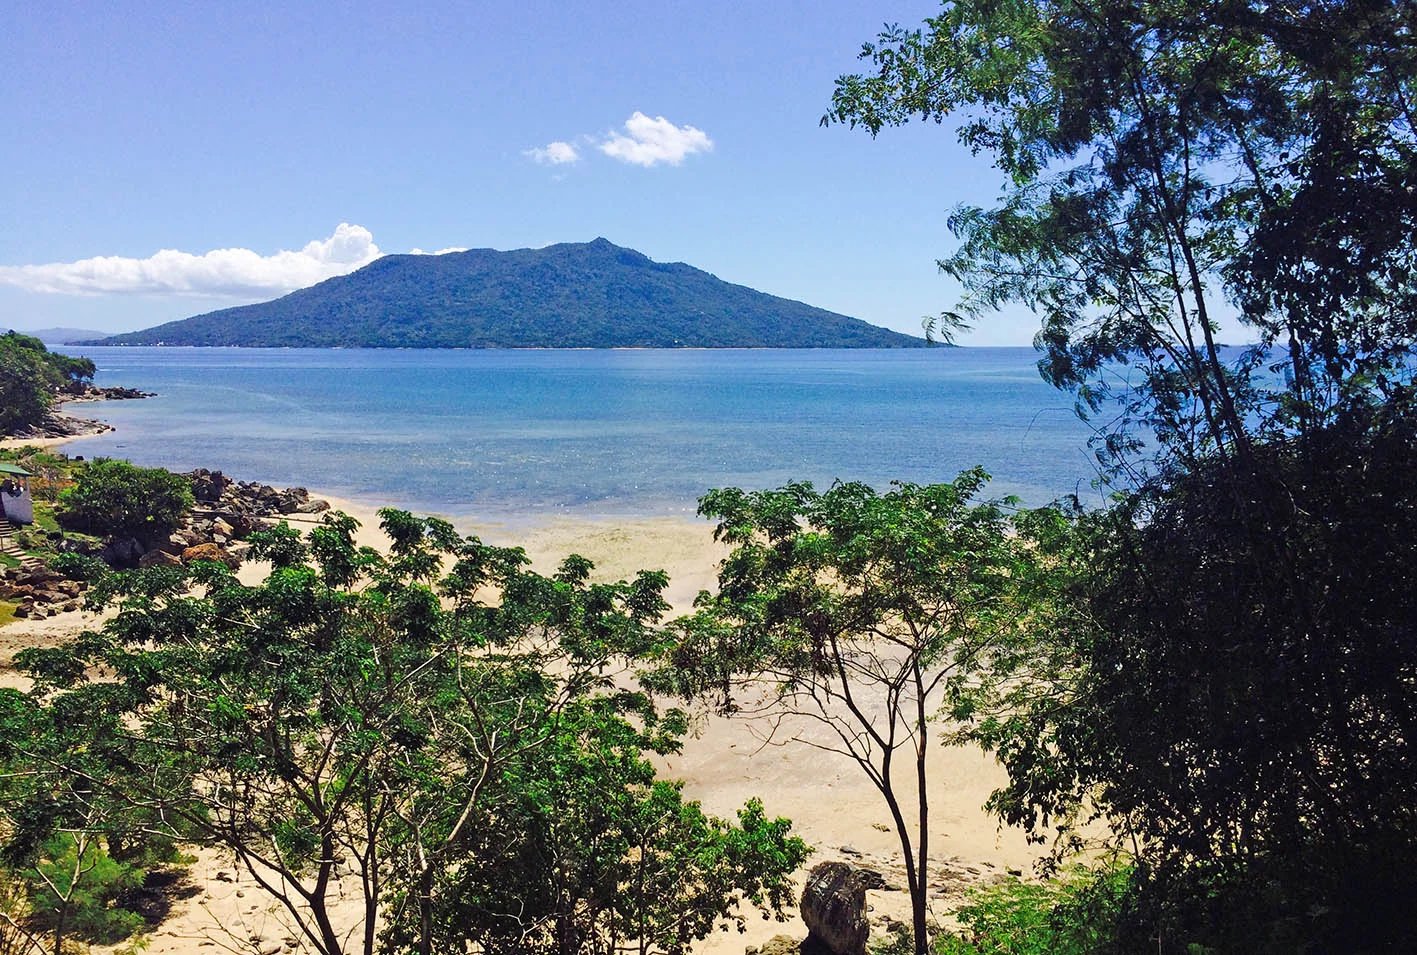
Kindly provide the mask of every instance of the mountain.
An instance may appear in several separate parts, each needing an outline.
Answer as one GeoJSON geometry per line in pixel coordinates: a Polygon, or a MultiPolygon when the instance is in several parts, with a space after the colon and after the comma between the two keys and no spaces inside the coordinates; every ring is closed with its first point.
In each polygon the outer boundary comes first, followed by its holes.
{"type": "Polygon", "coordinates": [[[107,336],[107,332],[101,331],[62,327],[34,330],[24,330],[19,333],[37,338],[47,345],[61,345],[93,340],[107,336]]]}
{"type": "Polygon", "coordinates": [[[592,242],[503,252],[487,249],[437,255],[387,255],[354,272],[264,303],[225,309],[102,340],[99,344],[300,347],[592,347],[914,347],[925,341],[838,314],[729,283],[685,264],[657,263],[638,252],[598,239],[592,242]]]}

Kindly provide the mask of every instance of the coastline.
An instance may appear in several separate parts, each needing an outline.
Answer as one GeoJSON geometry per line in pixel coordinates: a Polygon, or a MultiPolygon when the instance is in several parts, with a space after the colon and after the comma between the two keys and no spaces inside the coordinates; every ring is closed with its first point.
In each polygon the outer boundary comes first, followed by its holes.
{"type": "MultiPolygon", "coordinates": [[[[871,891],[868,898],[877,933],[887,921],[909,921],[909,902],[890,817],[876,790],[852,762],[804,745],[766,745],[752,722],[699,713],[681,752],[655,760],[666,778],[683,780],[685,794],[713,814],[729,818],[751,797],[762,798],[767,813],[792,819],[795,831],[817,848],[809,863],[843,861],[878,869],[895,891],[871,891]]],[[[662,569],[671,576],[666,598],[675,613],[688,612],[698,591],[714,587],[718,565],[729,549],[714,541],[710,522],[674,516],[606,517],[531,514],[529,522],[481,521],[466,517],[448,517],[458,530],[498,544],[524,547],[536,570],[549,574],[571,552],[593,560],[597,580],[621,579],[643,569],[662,569]]],[[[964,889],[1014,871],[1026,871],[1043,854],[1019,832],[1001,829],[981,808],[990,791],[1005,779],[999,765],[982,751],[941,748],[932,753],[931,779],[933,866],[930,883],[933,917],[942,918],[959,903],[964,889]]],[[[201,851],[189,877],[199,893],[176,904],[170,917],[158,927],[147,950],[156,955],[195,955],[221,937],[221,926],[234,926],[272,940],[286,935],[277,912],[251,888],[222,877],[229,865],[215,852],[201,851]]],[[[95,615],[78,610],[37,621],[17,621],[0,629],[0,686],[18,684],[9,660],[19,647],[60,641],[102,621],[95,615]]],[[[718,932],[692,948],[696,955],[737,955],[780,934],[802,939],[806,931],[794,907],[784,923],[748,917],[745,933],[718,932]]],[[[313,488],[310,493],[358,520],[357,542],[384,548],[377,512],[384,502],[324,494],[313,488]]],[[[74,434],[43,439],[11,439],[0,446],[65,445],[87,435],[74,434]]],[[[321,514],[284,516],[295,528],[319,525],[321,514]]],[[[257,581],[265,572],[261,565],[246,564],[240,576],[257,581]]]]}

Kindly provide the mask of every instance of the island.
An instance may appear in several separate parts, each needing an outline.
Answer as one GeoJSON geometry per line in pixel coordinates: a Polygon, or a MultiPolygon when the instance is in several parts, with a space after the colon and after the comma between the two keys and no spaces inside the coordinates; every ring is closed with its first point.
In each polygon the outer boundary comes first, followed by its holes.
{"type": "Polygon", "coordinates": [[[599,238],[591,242],[509,251],[482,249],[436,255],[387,255],[358,270],[268,302],[219,310],[95,342],[104,345],[295,347],[496,348],[896,348],[925,346],[927,341],[809,305],[732,284],[684,263],[657,263],[641,253],[599,238]]]}

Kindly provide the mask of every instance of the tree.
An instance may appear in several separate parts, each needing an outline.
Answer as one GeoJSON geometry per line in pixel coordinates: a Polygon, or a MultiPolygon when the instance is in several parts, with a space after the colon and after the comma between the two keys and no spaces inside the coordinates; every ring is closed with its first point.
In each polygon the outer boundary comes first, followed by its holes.
{"type": "Polygon", "coordinates": [[[1095,804],[1140,855],[1129,921],[1135,945],[1158,933],[1224,950],[1377,952],[1399,949],[1413,930],[1417,821],[1408,793],[1417,787],[1417,767],[1409,742],[1417,731],[1417,649],[1411,579],[1417,564],[1417,501],[1410,484],[1417,462],[1417,415],[1388,410],[1369,420],[1344,421],[1304,440],[1258,445],[1262,479],[1247,478],[1252,510],[1274,517],[1266,535],[1235,532],[1253,519],[1215,489],[1235,479],[1219,462],[1160,491],[1136,496],[1110,513],[1083,518],[1069,550],[1073,620],[1050,637],[1074,666],[1059,684],[1068,687],[1067,702],[1032,692],[1018,692],[1009,716],[983,731],[1010,770],[1010,784],[993,799],[1005,819],[1037,829],[1066,826],[1095,804]]]}
{"type": "Polygon", "coordinates": [[[120,460],[97,458],[75,474],[73,486],[62,493],[57,517],[66,526],[103,536],[138,539],[146,544],[163,541],[179,526],[194,502],[190,482],[184,477],[160,468],[142,468],[120,460]]]}
{"type": "Polygon", "coordinates": [[[797,742],[844,755],[855,763],[882,795],[898,833],[911,898],[915,952],[927,952],[927,898],[930,830],[927,758],[941,725],[956,731],[968,725],[1015,662],[1018,605],[1010,598],[1016,582],[1026,576],[1026,552],[1010,534],[1011,524],[1000,504],[974,502],[987,477],[978,470],[963,473],[955,483],[926,486],[898,484],[882,495],[861,484],[841,484],[821,493],[804,483],[772,491],[716,490],[701,499],[700,513],[717,521],[716,537],[735,546],[720,572],[718,594],[700,594],[697,613],[675,622],[675,639],[664,648],[657,683],[687,696],[713,696],[725,712],[767,720],[769,740],[797,742]]]}
{"type": "MultiPolygon", "coordinates": [[[[252,535],[252,555],[273,565],[266,581],[244,586],[223,565],[206,563],[105,576],[91,589],[96,601],[120,607],[102,629],[60,649],[30,649],[20,656],[37,683],[21,713],[36,721],[66,714],[65,731],[112,744],[67,752],[16,738],[12,751],[32,781],[77,779],[83,792],[144,816],[147,830],[226,849],[246,873],[282,906],[295,932],[320,955],[376,951],[382,910],[391,945],[422,953],[462,949],[469,939],[506,946],[524,927],[457,921],[459,879],[472,872],[495,874],[497,891],[528,897],[545,887],[547,872],[512,864],[562,800],[583,811],[599,807],[601,828],[580,830],[576,821],[557,824],[586,842],[563,845],[563,858],[601,873],[623,871],[625,863],[592,838],[631,825],[615,813],[642,813],[646,796],[690,819],[697,810],[654,779],[642,752],[670,745],[675,719],[658,714],[647,697],[613,685],[628,658],[650,645],[649,625],[662,611],[662,572],[612,584],[590,582],[591,563],[572,556],[553,579],[528,571],[524,552],[459,537],[447,523],[388,509],[380,514],[392,547],[388,557],[353,545],[354,520],[333,514],[304,539],[286,526],[252,535]],[[363,910],[352,925],[339,922],[333,909],[341,869],[352,879],[363,910]],[[518,811],[510,781],[518,771],[540,790],[539,812],[518,811]],[[589,799],[628,784],[627,801],[589,799]]],[[[738,827],[702,820],[689,829],[704,838],[657,841],[656,884],[582,882],[554,913],[580,928],[545,950],[569,954],[602,952],[607,924],[620,932],[624,913],[671,904],[642,894],[663,886],[666,871],[694,871],[697,854],[716,839],[744,848],[740,855],[706,870],[694,931],[706,932],[745,894],[778,908],[803,849],[782,820],[765,826],[752,814],[738,827]]]]}
{"type": "Polygon", "coordinates": [[[1056,680],[1018,688],[1012,714],[985,729],[1010,770],[1012,784],[993,801],[1006,820],[1065,826],[1083,806],[1096,806],[1139,854],[1131,945],[1183,946],[1187,937],[1237,951],[1379,950],[1410,933],[1410,877],[1417,850],[1410,809],[1373,788],[1411,786],[1410,721],[1417,689],[1405,568],[1409,562],[1413,430],[1417,147],[1411,104],[1417,65],[1417,6],[1406,0],[1272,4],[1257,2],[959,2],[917,30],[890,29],[862,52],[876,72],[841,78],[827,119],[879,130],[914,118],[958,120],[962,142],[993,157],[1009,182],[997,208],[960,208],[950,221],[962,244],[940,266],[963,284],[966,296],[947,321],[981,316],[1009,301],[1040,313],[1044,377],[1077,393],[1080,413],[1097,418],[1101,454],[1128,488],[1110,514],[1082,515],[1049,538],[1057,574],[1041,640],[1056,680]],[[1219,344],[1219,310],[1228,306],[1256,344],[1232,351],[1219,344]]]}
{"type": "Polygon", "coordinates": [[[49,409],[52,399],[47,383],[46,370],[41,361],[25,350],[0,348],[0,434],[16,433],[39,423],[49,409]]]}
{"type": "Polygon", "coordinates": [[[77,388],[92,378],[96,370],[92,360],[49,352],[39,339],[10,331],[0,336],[0,435],[18,432],[40,424],[50,409],[56,395],[60,390],[77,388]]]}
{"type": "Polygon", "coordinates": [[[1417,214],[1410,192],[1417,177],[1417,141],[1412,112],[1417,7],[1405,0],[1306,3],[1042,0],[1004,3],[958,0],[917,30],[892,28],[861,52],[876,72],[842,77],[825,120],[879,130],[914,119],[956,120],[963,145],[992,156],[1009,184],[996,208],[961,207],[949,219],[961,245],[939,265],[966,288],[954,319],[984,316],[1006,302],[1021,302],[1041,315],[1044,377],[1077,393],[1084,414],[1116,407],[1099,437],[1111,465],[1136,467],[1143,435],[1184,466],[1245,450],[1255,433],[1322,425],[1358,393],[1390,395],[1410,381],[1417,280],[1410,265],[1417,214]],[[1228,353],[1217,340],[1221,291],[1236,304],[1235,315],[1257,338],[1257,347],[1228,353]],[[1262,373],[1278,359],[1277,377],[1262,373]]]}

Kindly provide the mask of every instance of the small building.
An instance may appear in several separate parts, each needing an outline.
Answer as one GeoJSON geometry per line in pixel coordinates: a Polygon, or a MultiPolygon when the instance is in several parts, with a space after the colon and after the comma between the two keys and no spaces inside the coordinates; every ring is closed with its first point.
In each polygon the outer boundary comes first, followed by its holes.
{"type": "Polygon", "coordinates": [[[15,464],[0,462],[0,516],[15,525],[27,525],[33,523],[33,502],[29,485],[31,473],[15,464]]]}

